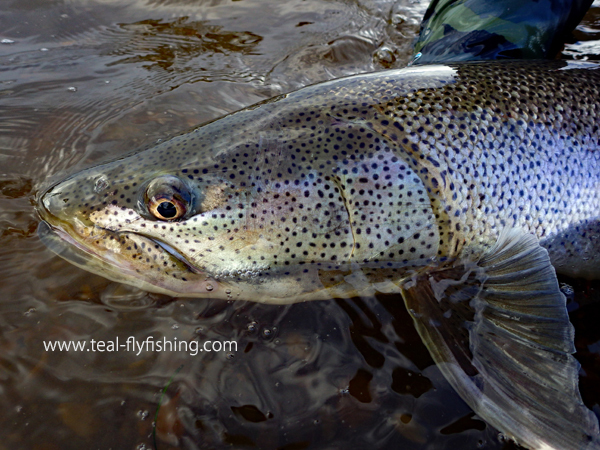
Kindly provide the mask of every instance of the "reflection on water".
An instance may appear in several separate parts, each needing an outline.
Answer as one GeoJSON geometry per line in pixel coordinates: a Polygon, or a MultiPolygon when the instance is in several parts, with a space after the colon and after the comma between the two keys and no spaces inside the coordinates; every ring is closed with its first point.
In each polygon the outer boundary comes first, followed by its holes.
{"type": "Polygon", "coordinates": [[[566,59],[591,60],[595,61],[600,60],[600,0],[595,0],[592,5],[588,13],[573,33],[573,39],[564,46],[563,57],[566,59]]]}
{"type": "Polygon", "coordinates": [[[150,70],[157,67],[166,71],[178,69],[173,65],[177,62],[185,64],[200,54],[206,53],[211,55],[221,53],[227,55],[235,52],[243,54],[250,54],[263,38],[251,32],[231,32],[222,30],[222,27],[212,26],[203,22],[190,22],[188,17],[184,16],[169,22],[164,22],[160,20],[146,20],[131,24],[121,24],[122,28],[129,33],[131,42],[112,52],[113,55],[134,55],[117,61],[111,64],[152,62],[142,66],[150,70]]]}
{"type": "MultiPolygon", "coordinates": [[[[286,448],[510,448],[463,403],[443,379],[414,330],[400,298],[394,296],[280,306],[267,306],[237,301],[175,300],[121,286],[84,272],[51,255],[34,235],[38,220],[32,206],[34,194],[58,175],[122,154],[260,100],[311,83],[349,74],[405,65],[426,2],[376,0],[344,1],[318,0],[213,0],[209,1],[171,0],[126,1],[116,0],[6,0],[0,13],[0,264],[2,272],[0,314],[0,449],[152,448],[156,409],[165,391],[155,428],[158,448],[286,448]],[[145,340],[150,336],[155,342],[164,339],[176,342],[236,341],[238,350],[208,353],[140,351],[44,352],[43,340],[108,341],[145,340]]],[[[598,408],[600,370],[598,284],[565,280],[573,286],[572,314],[583,371],[581,389],[587,405],[598,408]]],[[[563,57],[598,59],[599,7],[598,2],[576,32],[577,43],[567,45],[563,57]]]]}

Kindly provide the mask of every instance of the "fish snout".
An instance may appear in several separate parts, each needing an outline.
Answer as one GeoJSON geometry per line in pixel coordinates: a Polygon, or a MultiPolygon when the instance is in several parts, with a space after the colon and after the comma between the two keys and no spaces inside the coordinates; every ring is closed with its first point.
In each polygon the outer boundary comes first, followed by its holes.
{"type": "Polygon", "coordinates": [[[51,217],[58,218],[61,216],[64,210],[65,200],[56,189],[56,185],[42,194],[38,202],[38,210],[40,214],[44,220],[51,220],[51,217]]]}
{"type": "Polygon", "coordinates": [[[106,188],[103,193],[97,189],[98,183],[96,177],[85,174],[80,175],[66,180],[50,187],[39,197],[37,208],[42,219],[54,225],[64,224],[91,226],[90,215],[93,211],[97,210],[100,205],[110,203],[110,194],[106,188]]]}

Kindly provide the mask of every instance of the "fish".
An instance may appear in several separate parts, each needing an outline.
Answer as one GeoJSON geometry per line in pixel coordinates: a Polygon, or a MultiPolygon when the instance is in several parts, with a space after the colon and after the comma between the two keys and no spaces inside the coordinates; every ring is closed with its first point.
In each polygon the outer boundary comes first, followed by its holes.
{"type": "Polygon", "coordinates": [[[127,156],[76,173],[42,191],[37,201],[40,238],[49,248],[73,264],[116,281],[175,296],[235,299],[275,304],[381,294],[400,293],[422,339],[446,379],[479,417],[519,444],[533,449],[600,449],[598,419],[583,403],[578,386],[579,365],[574,356],[574,332],[555,273],[597,279],[600,273],[600,66],[592,63],[557,61],[489,61],[427,65],[356,75],[309,86],[238,111],[127,156]]]}

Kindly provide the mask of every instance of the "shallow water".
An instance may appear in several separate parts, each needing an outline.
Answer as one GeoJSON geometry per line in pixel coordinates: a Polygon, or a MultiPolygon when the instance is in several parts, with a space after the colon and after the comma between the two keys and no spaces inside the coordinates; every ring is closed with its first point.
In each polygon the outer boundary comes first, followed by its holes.
{"type": "MultiPolygon", "coordinates": [[[[0,271],[0,449],[153,449],[155,429],[157,448],[372,449],[512,448],[496,432],[476,417],[445,382],[418,338],[400,298],[394,296],[269,307],[240,301],[176,300],[124,287],[79,270],[48,252],[35,235],[38,219],[32,206],[35,193],[56,176],[114,157],[258,101],[310,83],[354,73],[405,65],[427,1],[225,0],[1,0],[0,15],[0,271]],[[197,353],[145,351],[87,352],[46,352],[43,340],[125,341],[129,338],[194,342],[237,341],[237,351],[197,353]]],[[[581,392],[588,406],[600,412],[600,333],[596,324],[600,316],[600,284],[562,279],[574,288],[570,306],[577,335],[578,357],[582,363],[581,392]]],[[[600,59],[600,4],[598,0],[563,52],[563,58],[600,59]]]]}

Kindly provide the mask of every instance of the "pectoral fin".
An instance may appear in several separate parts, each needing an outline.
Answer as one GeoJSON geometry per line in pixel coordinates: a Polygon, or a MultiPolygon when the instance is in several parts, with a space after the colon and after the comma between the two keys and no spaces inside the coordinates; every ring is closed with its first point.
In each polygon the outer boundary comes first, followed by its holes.
{"type": "Polygon", "coordinates": [[[504,234],[499,240],[479,261],[457,263],[424,271],[403,285],[403,295],[408,309],[424,342],[445,376],[460,395],[480,417],[520,444],[535,449],[600,449],[600,440],[597,417],[583,404],[578,387],[579,364],[572,355],[574,331],[567,314],[564,297],[560,290],[546,250],[541,247],[535,237],[518,230],[513,230],[504,234]]]}

